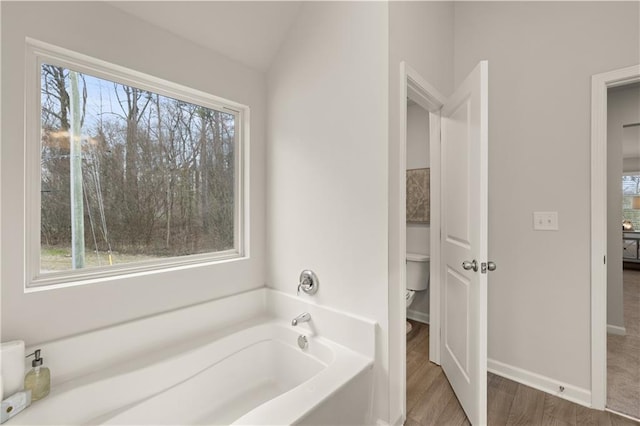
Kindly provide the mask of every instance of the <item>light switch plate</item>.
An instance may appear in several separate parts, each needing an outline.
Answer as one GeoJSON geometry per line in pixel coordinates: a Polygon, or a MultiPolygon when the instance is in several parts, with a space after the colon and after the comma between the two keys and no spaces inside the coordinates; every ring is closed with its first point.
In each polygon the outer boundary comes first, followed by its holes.
{"type": "Polygon", "coordinates": [[[533,224],[534,230],[556,231],[559,230],[558,219],[558,212],[533,212],[533,224]]]}

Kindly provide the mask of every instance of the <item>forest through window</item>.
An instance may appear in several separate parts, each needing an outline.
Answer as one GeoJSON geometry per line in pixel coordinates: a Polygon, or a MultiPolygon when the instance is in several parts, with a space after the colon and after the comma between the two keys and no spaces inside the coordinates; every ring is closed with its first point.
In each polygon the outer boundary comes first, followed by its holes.
{"type": "Polygon", "coordinates": [[[40,271],[45,272],[98,267],[229,250],[236,248],[236,188],[239,115],[232,110],[210,108],[49,64],[42,64],[40,68],[41,98],[41,184],[40,271]]]}

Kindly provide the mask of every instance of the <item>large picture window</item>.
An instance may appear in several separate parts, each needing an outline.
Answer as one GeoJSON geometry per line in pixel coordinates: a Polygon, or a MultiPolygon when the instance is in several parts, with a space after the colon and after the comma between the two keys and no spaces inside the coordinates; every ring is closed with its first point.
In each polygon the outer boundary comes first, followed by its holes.
{"type": "Polygon", "coordinates": [[[242,149],[245,114],[242,107],[200,92],[85,58],[36,48],[34,54],[37,81],[29,82],[40,87],[37,95],[38,125],[37,140],[27,140],[27,144],[39,144],[38,227],[37,268],[31,273],[35,285],[102,276],[241,256],[242,202],[242,149]]]}
{"type": "Polygon", "coordinates": [[[623,217],[624,225],[623,229],[630,230],[640,231],[640,172],[636,173],[624,174],[622,178],[623,206],[623,217]]]}

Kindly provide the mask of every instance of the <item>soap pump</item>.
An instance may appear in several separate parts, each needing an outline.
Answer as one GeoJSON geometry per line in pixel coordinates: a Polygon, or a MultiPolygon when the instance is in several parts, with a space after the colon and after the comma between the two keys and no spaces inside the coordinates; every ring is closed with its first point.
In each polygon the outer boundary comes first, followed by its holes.
{"type": "Polygon", "coordinates": [[[46,367],[42,367],[43,359],[40,355],[41,350],[37,349],[34,353],[27,355],[26,358],[34,355],[34,359],[32,362],[32,369],[26,374],[25,379],[24,388],[32,391],[32,401],[36,401],[43,398],[49,394],[50,388],[50,370],[46,367]]]}

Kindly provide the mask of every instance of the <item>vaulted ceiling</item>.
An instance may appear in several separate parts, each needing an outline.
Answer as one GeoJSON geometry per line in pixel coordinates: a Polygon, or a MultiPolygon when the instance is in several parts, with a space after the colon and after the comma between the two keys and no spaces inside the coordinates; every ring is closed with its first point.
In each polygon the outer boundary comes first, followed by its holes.
{"type": "Polygon", "coordinates": [[[274,2],[258,1],[110,1],[112,6],[199,45],[212,50],[255,69],[265,72],[269,67],[298,12],[301,2],[291,1],[274,2]]]}

